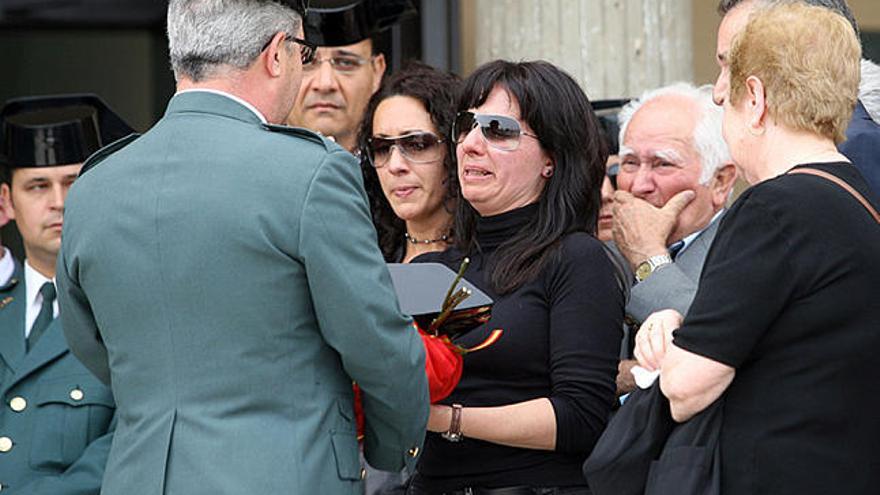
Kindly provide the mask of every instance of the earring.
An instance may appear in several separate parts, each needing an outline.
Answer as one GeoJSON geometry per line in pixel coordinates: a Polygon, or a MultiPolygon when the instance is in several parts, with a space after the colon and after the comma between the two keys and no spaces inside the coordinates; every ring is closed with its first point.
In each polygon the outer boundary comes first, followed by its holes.
{"type": "Polygon", "coordinates": [[[545,178],[549,178],[553,176],[554,170],[551,166],[550,168],[547,168],[542,171],[542,176],[545,178]]]}

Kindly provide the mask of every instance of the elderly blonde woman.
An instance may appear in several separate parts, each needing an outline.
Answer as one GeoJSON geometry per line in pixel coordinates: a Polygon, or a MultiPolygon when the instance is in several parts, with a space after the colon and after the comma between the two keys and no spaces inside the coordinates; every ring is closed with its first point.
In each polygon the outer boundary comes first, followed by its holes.
{"type": "Polygon", "coordinates": [[[660,382],[676,421],[685,421],[723,395],[725,399],[721,434],[722,492],[726,494],[876,493],[880,484],[880,384],[877,367],[880,344],[880,302],[875,285],[880,278],[880,225],[850,192],[826,178],[802,173],[804,169],[817,169],[839,179],[867,198],[868,188],[856,169],[837,151],[855,103],[858,89],[860,45],[846,19],[826,9],[785,2],[754,12],[729,51],[730,73],[717,89],[725,110],[724,133],[733,157],[752,187],[740,197],[723,221],[708,257],[698,292],[686,319],[670,309],[650,316],[637,335],[636,355],[643,367],[661,370],[660,382]]]}

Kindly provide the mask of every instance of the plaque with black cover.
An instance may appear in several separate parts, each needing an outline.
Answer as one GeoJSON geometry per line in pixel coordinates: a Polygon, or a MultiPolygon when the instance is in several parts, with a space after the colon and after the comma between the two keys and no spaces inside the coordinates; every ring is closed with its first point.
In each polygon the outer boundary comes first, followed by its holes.
{"type": "Polygon", "coordinates": [[[388,266],[399,302],[401,310],[405,313],[411,315],[421,329],[429,333],[446,336],[453,339],[487,322],[491,316],[492,299],[479,289],[443,264],[435,263],[414,263],[408,264],[390,263],[388,266]]]}

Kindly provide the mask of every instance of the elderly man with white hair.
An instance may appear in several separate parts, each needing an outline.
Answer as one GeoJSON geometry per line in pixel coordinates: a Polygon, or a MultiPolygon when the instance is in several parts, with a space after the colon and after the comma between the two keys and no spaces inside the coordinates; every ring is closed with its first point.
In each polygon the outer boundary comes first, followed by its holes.
{"type": "MultiPolygon", "coordinates": [[[[620,166],[614,202],[613,225],[614,243],[635,272],[636,280],[626,307],[627,321],[633,334],[639,323],[654,311],[672,307],[685,315],[695,294],[704,262],[735,180],[736,171],[721,133],[722,110],[713,103],[711,86],[697,88],[687,83],[679,83],[647,92],[620,112],[620,166]]],[[[630,370],[636,361],[623,359],[618,378],[618,393],[628,393],[634,386],[630,370]]]]}

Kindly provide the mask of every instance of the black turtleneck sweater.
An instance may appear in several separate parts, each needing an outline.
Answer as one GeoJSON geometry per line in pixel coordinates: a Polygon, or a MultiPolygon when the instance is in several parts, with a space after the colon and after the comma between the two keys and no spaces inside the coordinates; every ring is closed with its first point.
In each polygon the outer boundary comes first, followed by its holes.
{"type": "MultiPolygon", "coordinates": [[[[500,295],[491,289],[489,268],[496,249],[528,224],[537,213],[537,205],[531,205],[504,214],[478,219],[477,238],[481,252],[468,253],[472,263],[464,276],[495,300],[491,321],[462,337],[457,341],[467,347],[481,343],[493,329],[502,328],[505,334],[492,347],[465,356],[463,376],[456,389],[443,403],[459,403],[466,407],[501,406],[546,397],[553,405],[557,426],[556,451],[517,448],[466,438],[457,444],[449,442],[430,432],[418,467],[420,486],[434,493],[467,486],[498,487],[522,485],[537,486],[561,486],[586,485],[580,468],[604,428],[613,403],[624,306],[623,297],[615,281],[614,269],[598,240],[585,233],[569,234],[562,239],[558,251],[536,279],[505,295],[500,295]]],[[[464,254],[454,248],[442,253],[429,253],[418,257],[413,262],[441,262],[457,271],[464,254]]]]}

